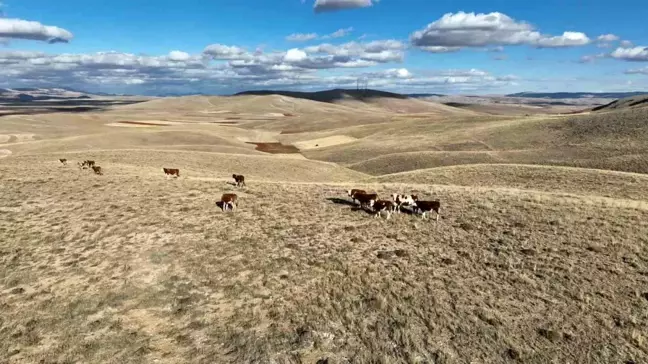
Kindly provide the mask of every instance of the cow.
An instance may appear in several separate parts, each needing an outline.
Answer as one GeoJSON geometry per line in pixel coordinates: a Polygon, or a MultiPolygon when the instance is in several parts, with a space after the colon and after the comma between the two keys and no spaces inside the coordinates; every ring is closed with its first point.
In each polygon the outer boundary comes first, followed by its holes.
{"type": "Polygon", "coordinates": [[[386,200],[371,200],[370,203],[370,207],[372,207],[375,213],[375,218],[379,218],[381,214],[382,210],[387,212],[387,219],[390,219],[393,212],[396,206],[392,201],[386,200]]]}
{"type": "Polygon", "coordinates": [[[359,202],[361,207],[363,207],[372,203],[370,202],[377,200],[378,197],[376,193],[367,194],[367,193],[356,192],[353,196],[353,198],[359,202]]]}
{"type": "Polygon", "coordinates": [[[221,202],[222,209],[223,211],[227,211],[227,207],[229,204],[230,210],[234,211],[233,210],[238,207],[238,197],[236,194],[232,193],[226,193],[221,196],[220,204],[221,202]]]}
{"type": "Polygon", "coordinates": [[[62,158],[58,160],[60,161],[59,162],[64,165],[67,165],[67,159],[63,158],[62,158]]]}
{"type": "Polygon", "coordinates": [[[438,221],[440,213],[440,202],[439,200],[427,201],[417,200],[415,203],[415,209],[420,210],[422,213],[422,218],[425,218],[426,212],[428,215],[428,219],[429,217],[429,212],[431,211],[435,211],[436,213],[436,221],[438,221]]]}
{"type": "Polygon", "coordinates": [[[355,204],[356,198],[354,197],[356,193],[360,193],[364,194],[368,193],[364,190],[360,189],[352,189],[347,191],[348,196],[352,198],[352,199],[355,204]]]}
{"type": "Polygon", "coordinates": [[[91,168],[95,165],[95,161],[93,160],[86,160],[79,164],[79,168],[86,169],[86,167],[90,167],[91,168]]]}
{"type": "Polygon", "coordinates": [[[392,194],[392,199],[395,205],[395,212],[400,213],[401,206],[405,205],[406,206],[415,206],[415,201],[419,198],[415,195],[410,195],[392,194]]]}
{"type": "Polygon", "coordinates": [[[246,178],[242,175],[233,174],[232,176],[235,181],[235,183],[237,187],[246,186],[245,179],[246,178]]]}
{"type": "Polygon", "coordinates": [[[103,175],[102,170],[100,166],[94,166],[93,164],[92,169],[93,170],[95,174],[99,175],[103,175]]]}
{"type": "Polygon", "coordinates": [[[172,176],[174,175],[177,177],[179,177],[179,169],[175,168],[163,168],[164,173],[168,176],[172,176]]]}

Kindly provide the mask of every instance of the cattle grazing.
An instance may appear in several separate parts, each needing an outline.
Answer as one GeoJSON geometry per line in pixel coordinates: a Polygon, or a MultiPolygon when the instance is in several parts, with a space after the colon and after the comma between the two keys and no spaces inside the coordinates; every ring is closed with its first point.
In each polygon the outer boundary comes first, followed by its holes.
{"type": "Polygon", "coordinates": [[[425,218],[426,213],[427,214],[429,219],[429,212],[431,211],[435,211],[436,213],[436,221],[438,221],[440,213],[440,201],[436,200],[432,201],[425,201],[417,200],[414,207],[422,212],[422,218],[425,218]]]}
{"type": "Polygon", "coordinates": [[[355,204],[355,200],[356,202],[355,194],[359,193],[366,194],[366,191],[361,189],[352,189],[347,191],[348,196],[352,198],[352,199],[355,204]]]}
{"type": "Polygon", "coordinates": [[[387,213],[387,219],[391,219],[391,215],[394,210],[396,206],[392,201],[384,200],[371,200],[370,203],[370,207],[372,207],[375,213],[375,218],[379,218],[381,214],[381,212],[386,211],[387,213]]]}
{"type": "Polygon", "coordinates": [[[179,177],[179,169],[175,168],[163,168],[165,175],[170,176],[174,176],[179,177]]]}
{"type": "Polygon", "coordinates": [[[236,186],[239,187],[246,185],[245,181],[245,177],[242,175],[233,174],[232,176],[235,181],[236,186]]]}
{"type": "Polygon", "coordinates": [[[103,175],[102,170],[100,166],[94,166],[93,164],[92,169],[93,170],[95,174],[99,175],[103,175]]]}
{"type": "Polygon", "coordinates": [[[59,162],[64,165],[67,165],[67,159],[63,158],[62,158],[58,160],[60,161],[59,162]]]}
{"type": "Polygon", "coordinates": [[[400,214],[400,210],[401,206],[415,206],[415,201],[419,198],[415,195],[410,195],[392,194],[392,199],[395,205],[395,211],[400,214]]]}
{"type": "Polygon", "coordinates": [[[95,164],[95,161],[93,160],[86,160],[79,164],[79,168],[86,169],[86,167],[92,168],[95,164]]]}
{"type": "Polygon", "coordinates": [[[368,194],[366,193],[356,192],[353,196],[353,198],[359,202],[361,207],[367,206],[369,205],[370,207],[371,202],[377,200],[377,194],[375,193],[368,194]]]}
{"type": "Polygon", "coordinates": [[[221,201],[220,201],[222,208],[223,211],[227,211],[227,207],[229,206],[232,211],[236,208],[238,207],[238,197],[236,194],[230,193],[226,193],[221,196],[221,201]]]}

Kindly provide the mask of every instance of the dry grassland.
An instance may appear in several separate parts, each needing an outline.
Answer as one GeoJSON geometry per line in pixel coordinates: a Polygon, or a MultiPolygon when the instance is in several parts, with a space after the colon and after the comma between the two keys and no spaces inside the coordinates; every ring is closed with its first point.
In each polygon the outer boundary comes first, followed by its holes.
{"type": "MultiPolygon", "coordinates": [[[[412,186],[411,192],[442,199],[445,209],[439,223],[404,214],[382,222],[350,207],[342,198],[347,184],[261,183],[252,181],[242,192],[239,212],[223,214],[213,204],[221,193],[236,189],[223,181],[184,178],[167,180],[162,176],[97,175],[52,163],[0,164],[3,196],[1,228],[0,303],[3,313],[0,325],[0,357],[12,362],[272,362],[313,362],[328,357],[330,362],[427,362],[431,363],[496,362],[621,362],[648,358],[648,337],[643,329],[648,323],[648,209],[614,201],[501,189],[477,191],[449,186],[412,186]]],[[[398,188],[387,184],[358,185],[386,194],[398,188]]]]}
{"type": "Polygon", "coordinates": [[[645,121],[640,111],[564,118],[552,116],[514,117],[490,116],[444,106],[377,101],[363,109],[278,96],[192,97],[157,100],[110,109],[101,113],[35,115],[0,118],[0,135],[31,135],[33,139],[0,140],[0,199],[0,363],[575,363],[648,363],[648,176],[640,174],[555,166],[584,166],[640,172],[648,171],[645,121]],[[442,207],[439,223],[406,212],[381,221],[351,205],[345,193],[349,188],[364,188],[385,197],[392,193],[414,193],[425,199],[440,199],[442,207]],[[263,153],[253,146],[304,145],[325,144],[288,155],[263,153]],[[214,204],[224,192],[236,192],[241,200],[237,211],[224,213],[214,204]],[[105,125],[122,120],[178,122],[164,127],[118,128],[105,125]],[[75,167],[75,162],[91,158],[103,168],[103,177],[75,167]],[[233,173],[245,175],[247,187],[239,189],[231,184],[233,173]],[[214,118],[237,118],[237,126],[210,125],[214,118]],[[180,178],[166,178],[161,168],[180,168],[180,178]],[[421,108],[426,112],[412,116],[393,113],[421,108]],[[70,165],[62,166],[57,158],[68,158],[70,165]]]}

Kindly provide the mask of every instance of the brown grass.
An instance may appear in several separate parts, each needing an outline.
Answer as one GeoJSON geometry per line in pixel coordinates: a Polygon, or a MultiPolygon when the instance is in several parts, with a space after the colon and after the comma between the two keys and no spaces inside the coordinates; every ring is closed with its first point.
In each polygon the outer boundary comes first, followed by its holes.
{"type": "Polygon", "coordinates": [[[111,362],[315,362],[328,357],[331,362],[502,362],[518,360],[530,363],[563,362],[620,362],[647,359],[646,312],[648,211],[620,204],[591,201],[587,198],[500,189],[487,193],[442,186],[412,187],[409,191],[442,201],[445,210],[439,223],[404,214],[387,221],[374,219],[344,203],[344,188],[363,187],[385,195],[397,189],[389,185],[276,184],[250,181],[250,187],[241,190],[221,181],[106,174],[100,177],[47,163],[21,168],[3,164],[3,196],[0,255],[0,304],[3,308],[0,332],[0,358],[23,362],[56,361],[111,362]],[[242,198],[239,211],[224,214],[213,205],[221,193],[233,190],[242,198]]]}

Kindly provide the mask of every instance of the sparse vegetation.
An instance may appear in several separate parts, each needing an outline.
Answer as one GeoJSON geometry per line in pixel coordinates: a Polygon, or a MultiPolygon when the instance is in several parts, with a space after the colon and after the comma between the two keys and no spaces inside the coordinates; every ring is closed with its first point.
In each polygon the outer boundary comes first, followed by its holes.
{"type": "MultiPolygon", "coordinates": [[[[161,106],[160,100],[80,116],[38,115],[30,123],[14,117],[3,126],[6,134],[39,133],[21,143],[7,137],[2,147],[14,152],[0,162],[0,362],[257,363],[507,363],[604,363],[644,362],[648,357],[648,274],[648,179],[646,175],[554,166],[596,163],[622,165],[624,158],[645,158],[641,119],[623,119],[618,127],[607,126],[610,116],[500,118],[492,116],[396,117],[384,124],[354,119],[341,126],[347,111],[328,116],[336,119],[326,127],[299,101],[269,97],[272,107],[294,116],[273,121],[252,120],[242,113],[262,110],[244,97],[220,104],[217,98],[202,98],[198,109],[183,97],[166,103],[178,108],[164,120],[175,120],[198,110],[239,112],[241,125],[226,127],[193,121],[177,125],[132,129],[103,126],[130,112],[135,120],[154,120],[147,113],[161,106]],[[378,220],[352,204],[345,190],[359,187],[388,199],[391,193],[413,193],[426,200],[440,199],[443,207],[438,223],[407,212],[378,220]],[[289,144],[299,142],[335,140],[335,134],[359,139],[304,151],[305,156],[338,161],[370,175],[331,163],[260,152],[245,142],[289,144]],[[224,193],[237,193],[239,207],[223,213],[216,204],[224,193]],[[105,170],[102,176],[75,167],[77,161],[92,159],[105,170]],[[162,167],[181,168],[180,178],[166,178],[162,167]],[[245,174],[246,187],[234,187],[232,173],[245,174]],[[319,132],[279,134],[278,126],[319,132]],[[515,159],[536,165],[502,165],[515,159]],[[473,165],[479,154],[488,165],[473,165]]],[[[327,103],[328,112],[342,106],[327,103]]]]}

